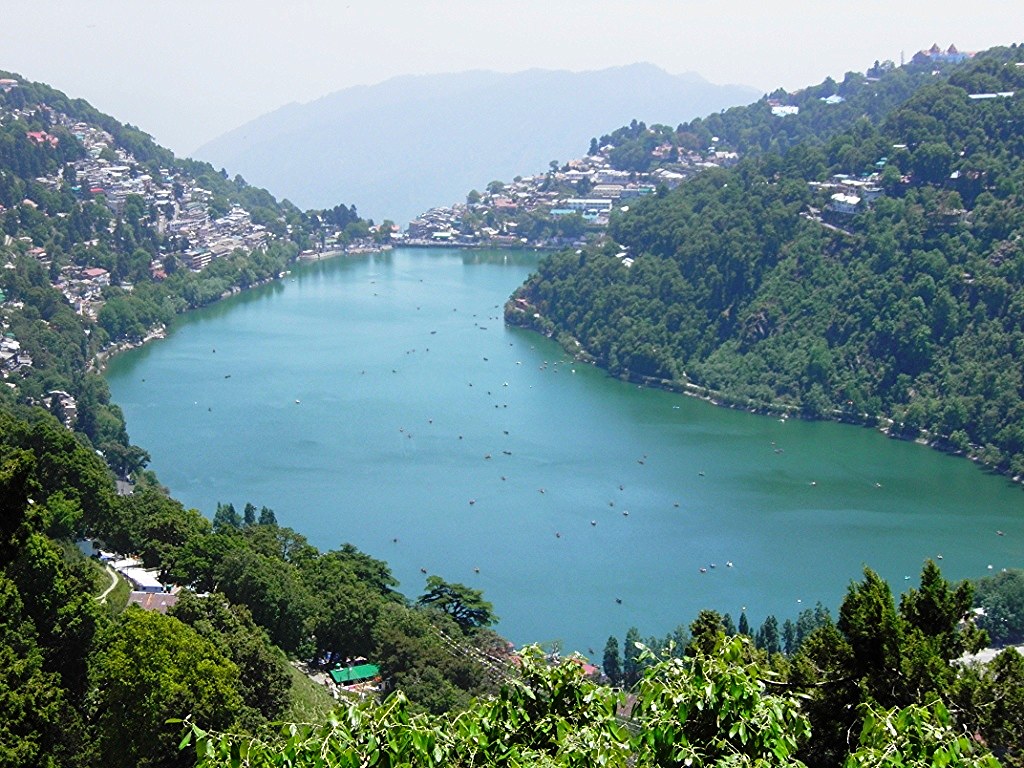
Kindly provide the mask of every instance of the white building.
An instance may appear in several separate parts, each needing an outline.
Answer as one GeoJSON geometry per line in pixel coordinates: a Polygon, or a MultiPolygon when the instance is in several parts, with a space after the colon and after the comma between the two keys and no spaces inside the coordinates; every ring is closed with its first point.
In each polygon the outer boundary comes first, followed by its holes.
{"type": "Polygon", "coordinates": [[[590,198],[570,198],[564,201],[563,206],[574,211],[584,212],[588,211],[605,212],[610,212],[612,207],[612,200],[606,198],[602,199],[590,198]]]}
{"type": "Polygon", "coordinates": [[[830,207],[834,212],[850,215],[857,213],[861,201],[860,197],[843,193],[832,194],[831,199],[830,207]]]}

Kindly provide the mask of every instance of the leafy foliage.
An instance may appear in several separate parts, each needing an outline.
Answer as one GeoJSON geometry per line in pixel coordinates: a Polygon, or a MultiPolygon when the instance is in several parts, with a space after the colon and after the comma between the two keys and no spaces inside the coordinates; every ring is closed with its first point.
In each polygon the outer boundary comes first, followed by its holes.
{"type": "Polygon", "coordinates": [[[213,643],[176,619],[131,607],[109,631],[110,635],[101,643],[92,666],[98,749],[105,765],[113,766],[160,766],[187,765],[188,761],[175,751],[177,728],[166,721],[187,711],[200,723],[222,729],[233,725],[242,700],[237,688],[238,669],[213,643]]]}
{"type": "Polygon", "coordinates": [[[246,607],[232,605],[219,594],[200,597],[185,592],[169,614],[191,627],[200,635],[218,646],[239,670],[238,688],[248,712],[239,714],[239,720],[259,725],[262,721],[279,719],[289,704],[290,674],[283,655],[270,643],[266,634],[254,622],[246,607]]]}
{"type": "Polygon", "coordinates": [[[941,703],[937,702],[929,706],[911,705],[901,709],[883,710],[868,706],[864,708],[864,725],[861,733],[860,746],[845,762],[844,768],[878,768],[884,766],[907,768],[946,766],[950,768],[997,768],[999,762],[976,744],[966,735],[955,730],[949,713],[941,703]]]}
{"type": "MultiPolygon", "coordinates": [[[[767,692],[774,681],[745,637],[718,643],[709,655],[700,650],[692,659],[652,660],[628,707],[623,697],[588,680],[574,659],[548,665],[537,648],[527,649],[498,695],[458,714],[443,716],[413,715],[403,695],[393,694],[382,705],[354,704],[323,726],[287,726],[278,741],[236,737],[191,724],[181,746],[194,748],[202,768],[231,765],[266,766],[448,765],[453,766],[801,766],[797,751],[813,734],[797,696],[767,692]]],[[[886,710],[865,706],[860,741],[846,762],[846,766],[887,765],[996,766],[994,758],[955,727],[945,707],[938,703],[886,710]]]]}
{"type": "Polygon", "coordinates": [[[466,630],[490,625],[498,620],[493,613],[493,606],[484,600],[480,591],[457,583],[449,583],[438,576],[432,575],[427,578],[427,592],[419,598],[418,604],[428,606],[434,606],[451,616],[459,626],[466,630]]]}
{"type": "Polygon", "coordinates": [[[992,577],[981,579],[977,585],[977,603],[982,612],[977,620],[978,626],[988,632],[993,642],[998,646],[1024,643],[1024,571],[1014,569],[1002,572],[992,577]]]}

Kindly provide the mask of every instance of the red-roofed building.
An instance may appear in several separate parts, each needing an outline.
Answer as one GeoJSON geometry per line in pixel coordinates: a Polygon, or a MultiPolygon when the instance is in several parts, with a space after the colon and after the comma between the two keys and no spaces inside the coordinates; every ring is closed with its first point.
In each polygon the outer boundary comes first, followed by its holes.
{"type": "Polygon", "coordinates": [[[83,270],[82,272],[83,278],[100,284],[106,285],[110,285],[109,271],[100,267],[91,267],[83,270]]]}
{"type": "Polygon", "coordinates": [[[52,148],[58,146],[59,142],[59,138],[51,135],[44,131],[32,131],[26,133],[26,137],[40,145],[48,143],[52,148]]]}
{"type": "Polygon", "coordinates": [[[920,51],[912,57],[915,63],[922,64],[927,62],[938,63],[958,63],[973,57],[975,53],[959,51],[955,45],[951,44],[948,49],[942,50],[936,42],[930,49],[920,51]]]}
{"type": "Polygon", "coordinates": [[[132,591],[129,597],[129,604],[136,604],[144,610],[157,612],[166,614],[168,610],[176,604],[178,600],[178,595],[162,592],[148,592],[132,591]]]}

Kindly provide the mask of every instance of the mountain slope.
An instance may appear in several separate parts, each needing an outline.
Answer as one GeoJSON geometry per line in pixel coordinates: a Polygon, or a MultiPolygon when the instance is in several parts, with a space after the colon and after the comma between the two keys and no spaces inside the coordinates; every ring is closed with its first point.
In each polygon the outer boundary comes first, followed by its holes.
{"type": "Polygon", "coordinates": [[[673,76],[647,63],[583,73],[533,70],[512,74],[477,71],[454,74],[399,77],[377,85],[346,89],[305,105],[291,104],[237,129],[197,149],[196,155],[305,206],[357,192],[365,215],[407,220],[431,206],[460,200],[469,188],[486,186],[488,181],[543,169],[552,160],[575,156],[582,139],[634,117],[674,123],[756,98],[758,92],[745,86],[716,86],[693,74],[673,76]]]}
{"type": "MultiPolygon", "coordinates": [[[[1014,475],[1024,474],[1024,372],[1019,351],[1024,347],[1024,261],[1021,192],[1024,182],[1024,52],[1018,47],[991,50],[943,78],[933,78],[879,123],[862,118],[841,133],[750,157],[732,170],[707,172],[669,194],[644,200],[610,222],[616,248],[556,256],[543,263],[507,311],[508,318],[572,340],[617,375],[640,376],[718,392],[743,406],[790,407],[810,416],[866,421],[893,418],[893,432],[908,437],[924,436],[1014,475]],[[631,259],[616,259],[622,246],[631,259]]],[[[766,110],[747,116],[752,133],[779,122],[766,110]]]]}

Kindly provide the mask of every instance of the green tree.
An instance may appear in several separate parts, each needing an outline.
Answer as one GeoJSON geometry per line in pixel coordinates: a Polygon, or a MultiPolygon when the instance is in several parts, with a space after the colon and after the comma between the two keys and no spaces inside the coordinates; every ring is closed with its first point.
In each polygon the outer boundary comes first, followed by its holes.
{"type": "Polygon", "coordinates": [[[430,575],[426,582],[426,591],[417,601],[419,605],[433,606],[450,615],[465,632],[476,628],[489,626],[498,620],[494,614],[492,604],[483,599],[482,592],[457,583],[450,583],[435,575],[430,575]]]}
{"type": "Polygon", "coordinates": [[[861,699],[860,681],[853,677],[854,656],[852,648],[834,624],[828,623],[811,632],[803,641],[791,661],[790,685],[808,693],[803,707],[811,722],[814,737],[802,748],[801,757],[809,766],[831,766],[840,765],[852,748],[851,739],[856,732],[855,721],[856,709],[861,699]]]}
{"type": "Polygon", "coordinates": [[[309,643],[317,610],[320,606],[305,584],[298,568],[276,556],[243,545],[229,549],[224,560],[213,565],[219,589],[234,603],[241,603],[249,609],[256,623],[267,631],[272,642],[287,652],[310,656],[314,650],[309,643]]]}
{"type": "Polygon", "coordinates": [[[66,699],[58,673],[44,671],[43,651],[38,646],[32,622],[25,617],[23,605],[16,586],[0,572],[0,764],[13,766],[85,764],[91,750],[84,740],[80,719],[66,699]],[[84,760],[76,761],[76,754],[84,760]]]}
{"type": "Polygon", "coordinates": [[[139,553],[146,567],[167,569],[176,559],[182,549],[191,545],[200,537],[210,533],[212,524],[197,511],[185,508],[179,501],[168,496],[162,488],[143,484],[130,495],[118,497],[114,504],[112,513],[104,525],[98,530],[117,551],[139,553]]]}
{"type": "Polygon", "coordinates": [[[374,237],[375,241],[380,244],[385,244],[391,242],[391,235],[393,231],[396,231],[395,223],[389,219],[385,219],[378,227],[374,237]]]}
{"type": "Polygon", "coordinates": [[[313,614],[312,632],[315,636],[317,656],[329,660],[373,655],[372,631],[385,598],[374,590],[372,584],[359,578],[344,558],[334,553],[328,553],[318,558],[303,569],[303,581],[319,604],[313,614]]]}
{"type": "Polygon", "coordinates": [[[913,705],[887,710],[869,705],[862,707],[863,722],[859,747],[844,763],[844,768],[875,768],[881,765],[897,765],[909,768],[932,768],[936,766],[948,766],[952,768],[998,768],[999,763],[988,751],[977,744],[965,733],[957,729],[944,705],[937,701],[929,705],[913,705]]]}
{"type": "Polygon", "coordinates": [[[265,506],[261,507],[258,523],[259,525],[268,526],[276,526],[277,524],[276,516],[273,510],[265,506]]]}
{"type": "Polygon", "coordinates": [[[1024,656],[1015,649],[1006,649],[987,664],[975,663],[963,665],[952,690],[952,709],[957,712],[958,723],[970,732],[982,735],[985,743],[1004,765],[1019,768],[1024,764],[1024,656]]]}
{"type": "Polygon", "coordinates": [[[623,676],[621,656],[618,640],[614,636],[610,636],[606,643],[603,654],[603,662],[602,667],[605,674],[613,686],[621,684],[623,676]]]}
{"type": "Polygon", "coordinates": [[[786,619],[783,625],[781,634],[783,650],[787,656],[792,655],[796,650],[798,646],[797,641],[796,625],[790,619],[786,619]]]}
{"type": "Polygon", "coordinates": [[[686,653],[691,655],[697,652],[709,654],[720,644],[725,635],[723,627],[722,617],[719,613],[709,610],[701,610],[690,626],[691,641],[686,653]]]}
{"type": "Polygon", "coordinates": [[[767,671],[751,661],[753,651],[748,638],[738,635],[727,640],[721,634],[716,644],[709,649],[698,647],[690,660],[668,659],[649,667],[639,688],[633,714],[639,728],[638,741],[649,765],[668,766],[701,765],[801,765],[794,756],[798,748],[810,735],[810,726],[796,698],[766,693],[762,678],[767,671]]]}
{"type": "Polygon", "coordinates": [[[725,613],[722,618],[722,628],[726,635],[729,636],[737,634],[737,629],[730,614],[729,613],[725,613]]]}
{"type": "Polygon", "coordinates": [[[380,665],[382,675],[393,689],[402,691],[417,708],[436,714],[463,710],[469,703],[471,696],[494,692],[494,673],[483,661],[487,657],[498,658],[506,652],[487,629],[479,629],[472,635],[466,636],[455,621],[442,612],[410,607],[394,602],[388,602],[381,607],[373,633],[375,652],[374,659],[380,665]]]}
{"type": "Polygon", "coordinates": [[[979,581],[977,589],[977,603],[983,613],[978,619],[978,625],[989,633],[993,643],[999,646],[1024,642],[1024,570],[1013,569],[979,581]]]}
{"type": "Polygon", "coordinates": [[[121,478],[127,478],[134,473],[143,469],[147,466],[150,460],[150,456],[148,452],[138,446],[132,445],[125,446],[115,442],[105,442],[103,446],[103,454],[112,470],[121,478]]]}
{"type": "Polygon", "coordinates": [[[186,766],[192,761],[176,750],[181,730],[168,719],[190,715],[193,721],[206,727],[225,729],[233,725],[243,700],[237,688],[238,670],[212,643],[172,616],[130,608],[99,645],[91,669],[94,698],[97,745],[104,764],[113,768],[143,766],[186,766]]]}
{"type": "Polygon", "coordinates": [[[22,528],[29,508],[29,502],[33,489],[37,489],[32,477],[35,466],[34,456],[28,451],[19,449],[8,449],[0,453],[0,565],[4,565],[16,554],[21,540],[27,532],[22,528]]]}
{"type": "Polygon", "coordinates": [[[249,611],[243,606],[232,605],[221,595],[216,594],[200,597],[185,590],[169,614],[189,626],[201,636],[217,646],[239,670],[238,689],[246,708],[259,713],[258,719],[241,713],[238,719],[252,726],[258,724],[260,719],[275,721],[283,714],[290,701],[291,679],[287,663],[280,651],[271,645],[265,631],[256,626],[249,611]]]}
{"type": "Polygon", "coordinates": [[[777,620],[774,615],[769,615],[765,620],[756,635],[755,642],[757,647],[764,650],[770,654],[781,653],[781,639],[777,620]]]}
{"type": "Polygon", "coordinates": [[[79,559],[66,561],[60,548],[51,540],[39,533],[33,533],[27,537],[15,559],[6,568],[7,576],[16,584],[20,593],[25,617],[31,620],[36,629],[36,639],[47,670],[60,674],[62,687],[78,702],[85,696],[87,686],[87,659],[96,634],[104,625],[103,609],[93,598],[94,584],[92,571],[79,559]]]}
{"type": "Polygon", "coordinates": [[[899,678],[901,667],[901,649],[903,641],[903,625],[896,611],[889,585],[869,568],[864,568],[864,582],[850,585],[840,610],[840,617],[837,625],[853,651],[853,667],[850,671],[879,702],[893,702],[893,682],[899,678]]]}
{"type": "Polygon", "coordinates": [[[642,650],[639,630],[635,627],[630,627],[625,635],[623,653],[623,678],[622,683],[624,687],[631,688],[638,682],[642,674],[641,657],[642,650]]]}
{"type": "Polygon", "coordinates": [[[954,660],[965,654],[978,652],[986,643],[988,638],[985,633],[964,620],[971,615],[974,589],[970,582],[964,581],[954,588],[943,578],[939,569],[930,558],[923,567],[919,588],[909,590],[902,598],[900,604],[900,614],[911,631],[916,631],[929,645],[932,652],[947,662],[954,660]]]}
{"type": "Polygon", "coordinates": [[[218,502],[216,510],[213,519],[213,525],[215,532],[224,532],[241,528],[242,524],[242,519],[236,511],[232,503],[223,504],[218,502]]]}
{"type": "Polygon", "coordinates": [[[752,637],[748,618],[743,610],[739,617],[737,630],[739,634],[750,637],[752,637]]]}

